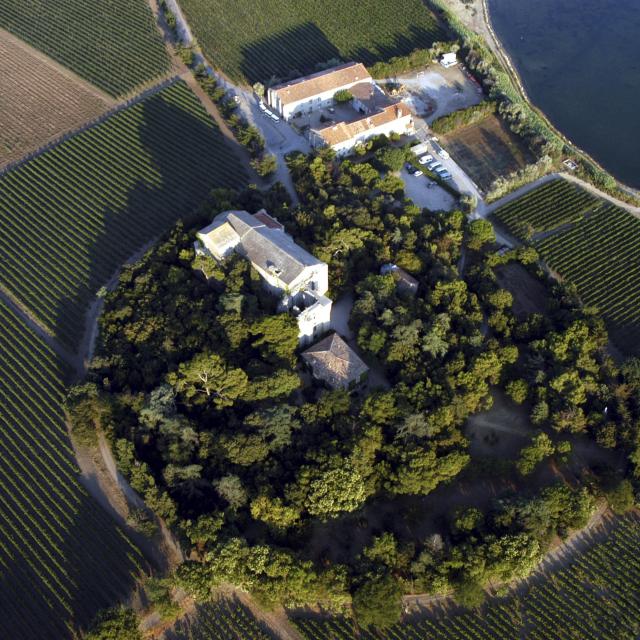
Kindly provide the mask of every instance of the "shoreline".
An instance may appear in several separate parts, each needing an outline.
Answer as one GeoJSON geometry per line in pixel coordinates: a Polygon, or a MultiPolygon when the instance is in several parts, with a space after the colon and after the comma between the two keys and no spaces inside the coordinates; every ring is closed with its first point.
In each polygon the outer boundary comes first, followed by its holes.
{"type": "MultiPolygon", "coordinates": [[[[613,178],[620,190],[635,198],[640,198],[640,189],[631,186],[621,181],[592,156],[569,138],[550,120],[546,113],[535,104],[527,92],[520,74],[509,53],[495,31],[492,23],[488,0],[476,0],[470,5],[465,4],[458,0],[452,0],[444,9],[445,15],[448,11],[468,29],[483,39],[490,50],[509,76],[520,96],[529,106],[564,143],[578,157],[592,164],[600,170],[613,178]]],[[[443,8],[440,2],[435,2],[436,6],[443,8]]]]}

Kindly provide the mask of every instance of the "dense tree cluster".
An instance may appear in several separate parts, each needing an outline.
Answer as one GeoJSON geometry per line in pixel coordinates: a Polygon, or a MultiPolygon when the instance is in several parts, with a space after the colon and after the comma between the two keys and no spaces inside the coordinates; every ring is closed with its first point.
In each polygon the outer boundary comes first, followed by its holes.
{"type": "MultiPolygon", "coordinates": [[[[402,508],[404,498],[427,495],[460,475],[476,472],[462,426],[470,415],[492,406],[492,388],[500,387],[529,413],[536,430],[516,461],[506,461],[507,472],[519,482],[549,462],[562,467],[571,455],[570,438],[590,436],[604,447],[626,449],[637,466],[640,367],[631,362],[620,372],[605,354],[606,334],[600,320],[583,309],[571,291],[559,285],[551,292],[546,313],[514,314],[512,293],[497,284],[499,267],[513,261],[547,287],[546,276],[538,272],[535,252],[525,248],[498,256],[491,227],[484,221],[468,223],[461,212],[425,212],[404,198],[401,180],[378,169],[396,163],[396,154],[384,150],[359,161],[337,162],[329,151],[310,157],[295,155],[288,159],[301,204],[292,210],[277,194],[216,194],[211,203],[212,213],[233,206],[255,211],[265,203],[298,241],[329,264],[331,296],[353,300],[350,322],[359,349],[377,376],[360,392],[330,391],[311,382],[299,365],[296,321],[275,311],[275,302],[247,261],[236,255],[221,264],[193,253],[193,234],[179,227],[139,263],[124,269],[118,288],[107,297],[99,345],[88,382],[70,395],[68,408],[85,433],[93,419],[111,439],[121,469],[152,508],[180,531],[193,559],[179,568],[178,581],[195,595],[205,599],[216,586],[228,581],[250,590],[266,605],[320,603],[335,608],[351,603],[361,623],[381,627],[399,617],[402,592],[454,593],[468,607],[480,604],[487,581],[504,582],[529,574],[555,537],[585,524],[594,507],[593,491],[560,482],[503,498],[484,511],[470,506],[451,513],[440,533],[421,538],[408,534],[414,513],[402,508]],[[379,501],[398,503],[392,526],[372,529],[358,552],[337,551],[338,561],[314,554],[309,545],[317,529],[375,509],[379,501]],[[418,291],[409,291],[392,275],[380,275],[380,266],[393,262],[418,280],[418,291]]],[[[634,488],[616,479],[606,490],[619,511],[627,508],[634,488]]]]}

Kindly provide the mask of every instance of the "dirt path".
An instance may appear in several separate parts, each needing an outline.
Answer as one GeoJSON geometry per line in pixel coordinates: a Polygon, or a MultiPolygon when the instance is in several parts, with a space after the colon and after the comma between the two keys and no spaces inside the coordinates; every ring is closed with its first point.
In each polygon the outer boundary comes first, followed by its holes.
{"type": "Polygon", "coordinates": [[[305,640],[290,621],[285,611],[281,608],[274,611],[267,611],[258,606],[248,593],[229,586],[227,595],[236,599],[250,611],[257,621],[265,625],[275,636],[281,640],[305,640]]]}

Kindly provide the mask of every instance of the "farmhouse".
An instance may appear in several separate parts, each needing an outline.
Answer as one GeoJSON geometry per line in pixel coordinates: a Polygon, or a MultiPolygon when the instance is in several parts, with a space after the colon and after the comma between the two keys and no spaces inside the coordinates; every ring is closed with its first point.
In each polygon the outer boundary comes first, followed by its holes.
{"type": "Polygon", "coordinates": [[[352,388],[364,380],[369,369],[356,353],[337,333],[332,333],[302,353],[302,358],[312,371],[313,377],[334,389],[348,389],[352,388]]]}
{"type": "Polygon", "coordinates": [[[248,259],[262,278],[266,288],[279,298],[278,311],[291,313],[297,318],[300,344],[307,344],[329,329],[332,301],[324,295],[328,289],[328,266],[301,247],[284,231],[284,226],[262,209],[253,215],[245,211],[227,211],[216,216],[212,223],[197,233],[198,243],[196,252],[209,254],[220,262],[234,251],[248,259]]]}
{"type": "Polygon", "coordinates": [[[298,79],[290,83],[278,85],[269,89],[267,99],[272,108],[287,120],[302,118],[301,125],[311,130],[309,135],[312,146],[319,147],[330,146],[340,155],[345,154],[357,144],[377,135],[394,133],[403,134],[413,132],[413,120],[409,108],[398,99],[390,98],[375,82],[361,63],[350,62],[341,66],[298,79]],[[337,104],[333,97],[342,90],[351,99],[342,104],[337,104]]]}
{"type": "Polygon", "coordinates": [[[277,85],[269,89],[267,93],[267,102],[280,116],[287,120],[291,119],[296,113],[305,112],[309,113],[315,110],[332,105],[335,93],[342,90],[349,90],[355,85],[361,83],[372,84],[373,80],[362,63],[350,62],[345,64],[300,78],[290,82],[277,85]]]}
{"type": "Polygon", "coordinates": [[[314,147],[329,146],[339,155],[343,155],[349,152],[356,144],[361,143],[374,136],[383,134],[388,135],[392,133],[404,134],[413,133],[413,121],[411,113],[407,107],[401,103],[386,106],[376,113],[350,121],[342,122],[318,129],[313,129],[311,133],[311,142],[314,147]]]}

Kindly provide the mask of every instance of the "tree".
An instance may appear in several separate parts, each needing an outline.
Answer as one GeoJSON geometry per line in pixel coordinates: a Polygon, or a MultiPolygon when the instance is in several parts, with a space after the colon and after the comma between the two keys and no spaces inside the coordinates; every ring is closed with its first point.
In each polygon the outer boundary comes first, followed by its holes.
{"type": "Polygon", "coordinates": [[[261,157],[252,159],[250,163],[260,177],[266,177],[275,173],[278,167],[276,155],[270,154],[266,154],[261,157]]]}
{"type": "Polygon", "coordinates": [[[236,510],[247,502],[248,494],[242,483],[241,479],[236,475],[231,474],[225,476],[214,482],[218,494],[228,502],[232,509],[236,510]]]}
{"type": "Polygon", "coordinates": [[[531,473],[538,464],[546,458],[554,454],[555,450],[553,443],[547,434],[540,432],[532,438],[531,444],[521,449],[519,458],[516,463],[516,467],[520,474],[527,475],[531,473]]]}
{"type": "Polygon", "coordinates": [[[478,219],[471,222],[468,227],[467,234],[467,244],[470,249],[479,250],[487,243],[494,243],[496,239],[492,224],[488,220],[482,219],[478,219]]]}
{"type": "Polygon", "coordinates": [[[384,629],[398,622],[402,613],[401,600],[402,591],[398,582],[393,576],[388,574],[383,576],[377,576],[369,580],[356,590],[352,598],[352,604],[355,617],[359,625],[364,628],[373,627],[380,629],[384,629]]]}
{"type": "Polygon", "coordinates": [[[510,381],[506,386],[505,389],[511,399],[518,404],[522,404],[526,400],[529,390],[529,386],[525,380],[520,379],[510,381]]]}
{"type": "Polygon", "coordinates": [[[121,606],[101,611],[95,618],[88,633],[84,636],[85,640],[142,640],[143,636],[139,629],[139,623],[135,612],[131,609],[121,606]]]}
{"type": "Polygon", "coordinates": [[[391,171],[398,171],[402,169],[407,156],[406,152],[403,148],[386,146],[376,151],[375,156],[376,159],[384,169],[391,171]]]}
{"type": "Polygon", "coordinates": [[[300,520],[300,513],[295,507],[284,505],[280,497],[271,498],[263,494],[255,498],[251,503],[250,509],[252,517],[257,520],[261,520],[274,529],[283,531],[295,525],[300,520]]]}
{"type": "Polygon", "coordinates": [[[414,449],[402,452],[398,462],[395,466],[396,470],[391,473],[387,486],[389,491],[396,494],[416,494],[425,495],[431,492],[439,484],[456,476],[468,463],[470,458],[468,454],[455,451],[440,457],[432,450],[414,449]]]}
{"type": "Polygon", "coordinates": [[[189,361],[179,365],[178,370],[167,375],[167,381],[174,386],[175,390],[189,400],[195,402],[213,401],[217,408],[221,408],[233,405],[236,399],[244,393],[248,384],[248,379],[246,374],[242,369],[230,367],[219,355],[208,352],[204,352],[197,355],[189,361]]]}
{"type": "Polygon", "coordinates": [[[633,486],[629,480],[623,480],[615,487],[605,493],[609,505],[614,513],[621,515],[629,511],[634,507],[635,499],[633,486]]]}
{"type": "Polygon", "coordinates": [[[334,94],[333,99],[337,104],[341,104],[349,102],[353,100],[353,94],[347,89],[343,89],[338,91],[334,94]]]}
{"type": "Polygon", "coordinates": [[[288,491],[294,501],[299,503],[310,515],[326,519],[334,517],[344,512],[351,512],[361,507],[367,497],[365,483],[360,471],[352,465],[336,456],[321,468],[303,467],[299,473],[296,484],[290,487],[288,491]]]}

